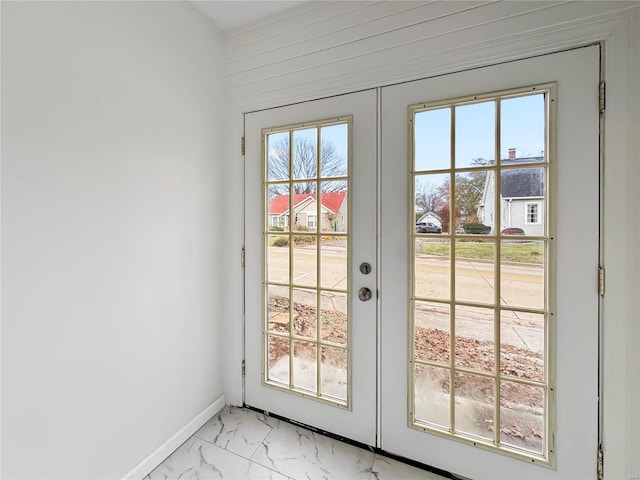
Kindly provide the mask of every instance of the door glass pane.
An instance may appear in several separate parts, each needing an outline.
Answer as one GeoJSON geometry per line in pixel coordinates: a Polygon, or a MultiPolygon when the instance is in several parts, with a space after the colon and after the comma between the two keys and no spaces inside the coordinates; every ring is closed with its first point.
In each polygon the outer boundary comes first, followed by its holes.
{"type": "Polygon", "coordinates": [[[321,182],[321,210],[318,219],[321,232],[347,233],[348,229],[348,207],[348,187],[346,181],[321,182]]]}
{"type": "Polygon", "coordinates": [[[455,106],[455,166],[458,168],[483,165],[490,160],[495,161],[495,143],[496,139],[495,132],[495,109],[495,101],[485,102],[455,106]]]}
{"type": "Polygon", "coordinates": [[[450,326],[451,322],[450,309],[450,305],[446,304],[431,302],[420,302],[416,301],[415,307],[414,346],[415,350],[414,354],[416,359],[447,364],[449,363],[450,355],[450,326]]]}
{"type": "Polygon", "coordinates": [[[287,333],[289,332],[290,319],[290,308],[289,287],[277,286],[269,286],[268,291],[268,330],[272,332],[287,333]]]}
{"type": "Polygon", "coordinates": [[[495,245],[493,241],[469,240],[465,239],[455,243],[455,282],[456,288],[455,297],[457,301],[462,301],[494,304],[496,297],[494,271],[495,245]]]}
{"type": "Polygon", "coordinates": [[[546,329],[545,315],[536,313],[510,310],[501,310],[501,318],[500,322],[501,332],[501,373],[505,376],[511,376],[540,382],[544,382],[545,333],[546,329]]]}
{"type": "Polygon", "coordinates": [[[416,364],[414,371],[414,383],[415,387],[414,396],[414,421],[420,424],[429,424],[444,429],[449,429],[450,423],[450,374],[448,369],[440,368],[422,364],[416,364]]]}
{"type": "Polygon", "coordinates": [[[544,241],[530,241],[523,240],[506,240],[501,243],[501,301],[503,305],[514,307],[526,307],[540,309],[545,308],[545,262],[544,241]]]}
{"type": "Polygon", "coordinates": [[[315,243],[317,237],[312,235],[294,235],[293,254],[293,282],[295,285],[316,287],[317,283],[317,246],[315,243]]]}
{"type": "Polygon", "coordinates": [[[285,232],[289,230],[290,196],[290,184],[277,183],[275,184],[270,184],[267,189],[267,197],[266,201],[268,210],[267,223],[267,228],[269,232],[285,232]]]}
{"type": "Polygon", "coordinates": [[[267,385],[299,392],[335,406],[349,407],[350,375],[348,358],[350,286],[349,253],[350,231],[348,214],[350,117],[264,133],[266,166],[265,177],[264,243],[265,281],[263,293],[266,307],[264,346],[267,358],[264,380],[267,385]]]}
{"type": "MultiPolygon", "coordinates": [[[[293,230],[299,232],[306,232],[310,230],[308,226],[308,215],[317,216],[318,207],[317,202],[317,182],[306,182],[304,183],[293,183],[293,189],[294,193],[293,198],[293,230]]],[[[298,241],[310,241],[300,234],[298,241]]]]}
{"type": "Polygon", "coordinates": [[[267,336],[268,354],[268,367],[267,376],[268,380],[287,386],[289,385],[290,377],[290,341],[287,337],[273,336],[267,336]]]}
{"type": "Polygon", "coordinates": [[[451,144],[450,140],[451,118],[451,108],[443,108],[441,109],[429,110],[416,112],[414,116],[414,167],[415,171],[437,170],[450,168],[451,162],[451,144]]]}
{"type": "Polygon", "coordinates": [[[290,137],[289,132],[282,132],[267,135],[267,150],[266,154],[267,160],[268,181],[285,180],[289,178],[290,166],[290,137]]]}
{"type": "Polygon", "coordinates": [[[455,311],[455,354],[456,358],[455,362],[457,366],[483,371],[492,372],[495,367],[494,328],[494,319],[495,313],[493,309],[464,306],[458,305],[455,311]]]}
{"type": "Polygon", "coordinates": [[[488,441],[493,442],[494,438],[495,404],[495,382],[493,378],[465,373],[456,373],[455,378],[455,430],[462,433],[488,441]]]}
{"type": "Polygon", "coordinates": [[[415,229],[416,233],[438,234],[445,233],[449,233],[450,217],[450,174],[426,174],[426,175],[415,175],[415,229]]]}
{"type": "Polygon", "coordinates": [[[301,390],[307,391],[313,394],[317,392],[317,359],[316,353],[317,345],[312,342],[297,341],[293,340],[293,386],[301,390]]]}
{"type": "MultiPolygon", "coordinates": [[[[541,167],[537,168],[532,168],[503,169],[501,173],[501,228],[503,234],[514,235],[541,236],[545,235],[545,204],[546,200],[545,169],[541,167]]],[[[486,208],[488,213],[493,210],[486,208]]]]}
{"type": "Polygon", "coordinates": [[[320,293],[321,309],[321,314],[320,318],[321,324],[321,340],[325,342],[329,342],[346,345],[348,334],[348,297],[346,293],[325,291],[320,293]]]}
{"type": "Polygon", "coordinates": [[[535,163],[545,161],[545,94],[540,93],[512,98],[501,99],[501,115],[500,130],[501,145],[500,150],[502,163],[535,163]]]}
{"type": "Polygon", "coordinates": [[[321,392],[323,396],[328,396],[333,397],[344,402],[347,398],[347,381],[348,359],[348,353],[346,349],[326,346],[321,346],[321,392]]]}
{"type": "Polygon", "coordinates": [[[302,179],[317,178],[317,128],[310,128],[312,129],[296,130],[293,131],[293,179],[302,179]]]}
{"type": "Polygon", "coordinates": [[[321,174],[323,178],[334,177],[346,177],[348,174],[348,142],[349,130],[347,124],[342,123],[321,128],[321,174]]]}
{"type": "Polygon", "coordinates": [[[348,241],[346,236],[321,236],[321,287],[331,289],[347,290],[347,277],[348,273],[347,258],[347,251],[348,241]]]}
{"type": "Polygon", "coordinates": [[[317,336],[317,294],[315,290],[308,290],[293,288],[293,327],[295,336],[307,337],[314,340],[317,336]]]}
{"type": "Polygon", "coordinates": [[[530,89],[476,98],[472,104],[468,98],[436,105],[413,105],[413,155],[409,166],[414,190],[408,218],[413,222],[410,260],[413,274],[410,296],[413,345],[410,367],[412,372],[413,416],[409,419],[417,429],[443,429],[454,437],[473,443],[479,440],[498,449],[504,446],[521,450],[528,459],[546,460],[549,453],[544,431],[546,410],[544,396],[549,388],[547,348],[548,288],[549,255],[547,190],[549,181],[546,147],[550,127],[546,113],[550,88],[537,86],[533,95],[530,89]],[[449,387],[449,378],[455,378],[454,386],[449,387]],[[456,401],[448,401],[450,391],[456,401]]]}
{"type": "Polygon", "coordinates": [[[495,190],[495,170],[479,170],[468,172],[458,173],[455,177],[455,211],[456,231],[462,234],[487,235],[496,233],[494,227],[496,223],[494,208],[496,191],[495,190]]]}
{"type": "Polygon", "coordinates": [[[267,267],[266,271],[267,277],[267,281],[275,283],[289,283],[289,263],[290,253],[289,236],[285,234],[279,235],[269,235],[267,238],[267,267]]]}
{"type": "Polygon", "coordinates": [[[520,383],[503,381],[501,385],[500,414],[500,443],[538,454],[542,454],[544,450],[545,432],[544,411],[545,395],[543,387],[533,386],[520,383]]]}
{"type": "Polygon", "coordinates": [[[417,238],[415,241],[414,280],[415,298],[425,299],[446,300],[450,300],[450,242],[445,239],[423,238],[417,238]]]}

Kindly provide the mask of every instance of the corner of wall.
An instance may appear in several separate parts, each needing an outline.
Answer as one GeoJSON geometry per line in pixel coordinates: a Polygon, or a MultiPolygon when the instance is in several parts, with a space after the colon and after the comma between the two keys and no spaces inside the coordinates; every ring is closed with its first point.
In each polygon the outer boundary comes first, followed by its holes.
{"type": "Polygon", "coordinates": [[[218,398],[162,444],[137,465],[123,476],[121,480],[141,480],[150,473],[183,443],[187,440],[205,424],[210,419],[223,409],[225,405],[225,400],[224,395],[218,398]]]}

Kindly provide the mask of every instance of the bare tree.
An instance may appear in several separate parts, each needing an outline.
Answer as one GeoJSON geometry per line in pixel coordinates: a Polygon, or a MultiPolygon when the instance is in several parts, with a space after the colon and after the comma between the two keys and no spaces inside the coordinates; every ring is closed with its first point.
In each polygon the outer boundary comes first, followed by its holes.
{"type": "MultiPolygon", "coordinates": [[[[316,181],[306,181],[304,180],[317,178],[317,143],[306,138],[297,137],[294,142],[293,178],[297,182],[293,184],[294,194],[316,193],[317,185],[316,181]]],[[[289,139],[284,137],[270,146],[268,160],[268,180],[288,180],[290,176],[290,162],[289,139]]],[[[323,139],[321,143],[320,167],[321,165],[321,178],[331,177],[346,176],[346,161],[343,154],[338,151],[332,142],[323,139]]],[[[335,180],[337,181],[325,181],[321,182],[322,191],[326,193],[344,191],[346,187],[346,181],[335,180]]],[[[289,191],[286,185],[279,186],[275,184],[270,190],[274,193],[287,195],[289,191]]]]}
{"type": "Polygon", "coordinates": [[[435,212],[438,207],[439,207],[441,199],[441,193],[437,187],[430,183],[424,184],[419,182],[416,186],[415,196],[416,214],[420,216],[431,211],[431,212],[435,212]]]}

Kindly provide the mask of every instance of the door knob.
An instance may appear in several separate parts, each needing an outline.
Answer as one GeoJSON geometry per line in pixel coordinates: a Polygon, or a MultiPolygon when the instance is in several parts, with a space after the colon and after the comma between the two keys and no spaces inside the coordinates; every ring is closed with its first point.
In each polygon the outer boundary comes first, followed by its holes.
{"type": "Polygon", "coordinates": [[[366,287],[364,287],[359,290],[359,299],[362,301],[367,301],[371,299],[372,297],[372,293],[370,289],[366,287]]]}

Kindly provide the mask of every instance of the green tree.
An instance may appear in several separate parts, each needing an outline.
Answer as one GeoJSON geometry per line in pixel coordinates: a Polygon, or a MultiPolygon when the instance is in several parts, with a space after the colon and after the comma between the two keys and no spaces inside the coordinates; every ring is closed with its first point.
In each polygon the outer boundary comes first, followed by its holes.
{"type": "MultiPolygon", "coordinates": [[[[475,217],[477,214],[478,207],[482,200],[482,196],[487,174],[486,170],[475,171],[467,172],[456,175],[455,196],[456,210],[458,213],[457,219],[466,219],[475,217]]],[[[472,165],[479,166],[491,165],[494,161],[481,158],[477,158],[472,161],[472,165]]]]}

